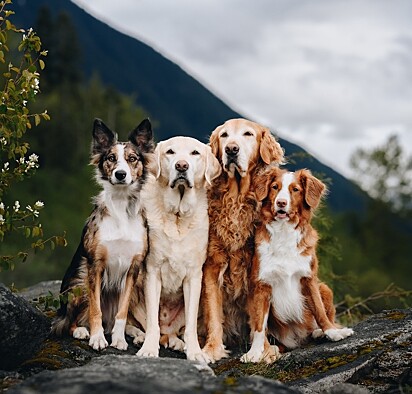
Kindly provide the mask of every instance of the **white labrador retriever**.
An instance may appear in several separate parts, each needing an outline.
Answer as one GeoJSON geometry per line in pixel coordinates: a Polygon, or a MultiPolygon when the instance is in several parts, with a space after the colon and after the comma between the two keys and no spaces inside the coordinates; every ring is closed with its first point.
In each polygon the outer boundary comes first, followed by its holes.
{"type": "MultiPolygon", "coordinates": [[[[144,288],[145,308],[140,301],[131,312],[146,331],[144,342],[137,355],[141,357],[157,357],[159,352],[159,342],[176,350],[185,350],[188,359],[205,362],[209,361],[200,348],[197,335],[197,322],[202,275],[202,267],[206,259],[209,225],[206,187],[221,173],[221,167],[210,147],[191,137],[176,137],[161,142],[156,146],[153,173],[148,180],[142,192],[142,199],[146,210],[149,232],[149,253],[146,260],[146,268],[144,288]],[[177,337],[184,326],[184,343],[177,337]]],[[[139,330],[135,330],[135,342],[143,339],[139,330]]],[[[128,326],[128,334],[134,336],[132,331],[128,326]]]]}

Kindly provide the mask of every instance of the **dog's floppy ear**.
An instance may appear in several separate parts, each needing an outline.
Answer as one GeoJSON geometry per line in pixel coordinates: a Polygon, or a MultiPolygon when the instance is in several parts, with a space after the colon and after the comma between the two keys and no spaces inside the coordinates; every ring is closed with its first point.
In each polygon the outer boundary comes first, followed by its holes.
{"type": "Polygon", "coordinates": [[[281,164],[284,160],[284,152],[280,145],[276,140],[274,136],[273,136],[268,128],[262,128],[262,134],[260,146],[260,155],[264,163],[267,164],[274,162],[281,164]]]}
{"type": "Polygon", "coordinates": [[[322,197],[327,193],[327,189],[324,183],[314,176],[312,174],[309,170],[303,169],[298,172],[298,177],[301,181],[304,188],[304,196],[306,204],[313,210],[317,208],[320,202],[322,197]]]}
{"type": "Polygon", "coordinates": [[[219,133],[223,125],[220,125],[213,131],[210,137],[209,144],[213,154],[220,160],[221,158],[220,146],[219,139],[219,133]]]}
{"type": "Polygon", "coordinates": [[[277,167],[270,167],[257,175],[253,181],[256,197],[258,201],[262,201],[268,196],[269,192],[269,187],[273,180],[279,175],[281,170],[277,167]]]}
{"type": "Polygon", "coordinates": [[[161,171],[161,149],[163,142],[159,142],[157,145],[149,165],[149,169],[152,174],[158,179],[160,177],[161,171]]]}
{"type": "Polygon", "coordinates": [[[215,155],[214,155],[210,146],[206,146],[206,162],[205,177],[206,181],[210,186],[212,181],[212,180],[218,177],[221,173],[222,169],[220,164],[215,155]]]}
{"type": "Polygon", "coordinates": [[[117,141],[117,135],[106,126],[101,119],[96,118],[94,121],[92,136],[93,134],[92,147],[92,155],[98,154],[106,150],[111,146],[117,141]]]}
{"type": "Polygon", "coordinates": [[[145,153],[152,153],[154,150],[154,144],[152,128],[150,120],[146,118],[130,133],[128,138],[130,142],[137,146],[145,153]]]}

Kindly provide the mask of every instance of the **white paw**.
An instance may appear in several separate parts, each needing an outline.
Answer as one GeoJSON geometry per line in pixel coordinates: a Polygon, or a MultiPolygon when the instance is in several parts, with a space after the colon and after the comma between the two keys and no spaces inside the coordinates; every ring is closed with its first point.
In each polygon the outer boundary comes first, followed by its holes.
{"type": "Polygon", "coordinates": [[[133,343],[137,345],[144,343],[145,338],[145,334],[143,331],[136,327],[131,325],[126,325],[125,334],[133,338],[133,343]]]}
{"type": "Polygon", "coordinates": [[[106,340],[104,336],[103,330],[102,329],[98,331],[98,333],[91,336],[89,342],[89,346],[90,346],[95,350],[101,350],[107,347],[108,346],[108,342],[106,340]]]}
{"type": "Polygon", "coordinates": [[[330,329],[325,331],[325,336],[332,341],[339,341],[343,339],[352,335],[353,335],[354,331],[352,329],[348,328],[344,327],[346,328],[334,329],[330,329]]]}
{"type": "Polygon", "coordinates": [[[136,354],[139,357],[159,357],[159,348],[158,343],[157,343],[153,345],[147,343],[147,340],[146,340],[142,347],[136,354]]]}
{"type": "Polygon", "coordinates": [[[207,354],[204,352],[199,348],[198,351],[190,352],[186,352],[187,359],[192,361],[196,361],[207,364],[211,362],[211,361],[207,354]]]}
{"type": "Polygon", "coordinates": [[[138,357],[142,357],[143,358],[148,357],[155,358],[159,356],[158,354],[158,350],[156,349],[145,349],[141,348],[136,354],[138,357]]]}
{"type": "Polygon", "coordinates": [[[317,338],[321,338],[325,336],[325,334],[322,329],[318,328],[319,329],[315,329],[312,333],[312,338],[317,339],[317,338]]]}
{"type": "Polygon", "coordinates": [[[244,363],[252,362],[253,363],[257,363],[261,361],[263,356],[263,351],[258,351],[250,349],[246,354],[245,354],[241,356],[240,361],[244,363]]]}
{"type": "Polygon", "coordinates": [[[169,342],[168,344],[169,348],[170,348],[177,351],[184,351],[185,347],[185,342],[175,336],[171,336],[170,338],[169,336],[169,342]]]}
{"type": "Polygon", "coordinates": [[[112,335],[112,341],[110,346],[118,349],[119,350],[127,350],[128,346],[128,345],[124,337],[118,337],[114,335],[112,335]]]}
{"type": "Polygon", "coordinates": [[[88,339],[90,336],[89,332],[86,327],[77,327],[73,332],[73,337],[77,339],[88,339]]]}

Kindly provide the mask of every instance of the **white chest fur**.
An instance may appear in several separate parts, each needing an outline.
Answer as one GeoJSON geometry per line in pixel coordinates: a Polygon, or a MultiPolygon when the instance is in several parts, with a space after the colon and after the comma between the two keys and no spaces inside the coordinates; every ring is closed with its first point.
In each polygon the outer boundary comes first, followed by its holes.
{"type": "Polygon", "coordinates": [[[103,280],[103,286],[114,287],[118,288],[123,286],[125,275],[130,267],[132,260],[134,256],[143,254],[147,247],[147,232],[140,211],[139,206],[136,206],[133,214],[127,213],[125,207],[117,206],[115,210],[108,207],[109,215],[105,216],[99,226],[99,242],[107,248],[107,259],[106,268],[103,280]]]}
{"type": "Polygon", "coordinates": [[[186,190],[182,199],[178,190],[167,187],[163,187],[151,176],[142,191],[142,200],[144,204],[149,227],[150,241],[150,251],[147,260],[147,264],[157,268],[160,273],[163,292],[167,294],[176,293],[180,288],[185,277],[195,275],[201,275],[201,269],[206,257],[209,223],[207,208],[207,199],[206,192],[203,188],[198,189],[194,188],[186,190]]]}
{"type": "Polygon", "coordinates": [[[260,263],[259,274],[259,279],[271,285],[272,287],[272,301],[277,317],[284,322],[300,322],[303,318],[303,300],[300,281],[302,277],[309,277],[311,274],[310,265],[311,257],[302,255],[298,245],[302,237],[301,232],[286,222],[275,222],[265,225],[270,235],[270,242],[264,242],[258,246],[257,251],[260,263]]]}

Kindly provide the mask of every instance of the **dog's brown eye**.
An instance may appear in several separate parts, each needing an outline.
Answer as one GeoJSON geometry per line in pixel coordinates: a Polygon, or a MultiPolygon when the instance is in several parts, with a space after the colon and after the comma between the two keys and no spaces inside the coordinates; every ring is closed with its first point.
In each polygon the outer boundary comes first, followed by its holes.
{"type": "Polygon", "coordinates": [[[200,152],[196,150],[195,150],[190,153],[193,155],[200,155],[200,152]]]}
{"type": "Polygon", "coordinates": [[[252,136],[253,134],[249,131],[247,131],[242,135],[247,136],[252,136]]]}
{"type": "Polygon", "coordinates": [[[225,138],[229,136],[228,135],[227,132],[223,132],[220,136],[221,138],[225,138]]]}
{"type": "Polygon", "coordinates": [[[278,190],[278,186],[279,185],[275,184],[271,187],[275,190],[278,190]]]}
{"type": "Polygon", "coordinates": [[[108,156],[107,160],[111,162],[115,162],[116,160],[116,156],[113,154],[112,154],[108,156]]]}
{"type": "Polygon", "coordinates": [[[298,192],[299,190],[299,188],[295,187],[291,190],[293,190],[293,192],[298,192]]]}
{"type": "Polygon", "coordinates": [[[170,149],[166,151],[166,154],[174,154],[175,152],[171,149],[170,149]]]}

